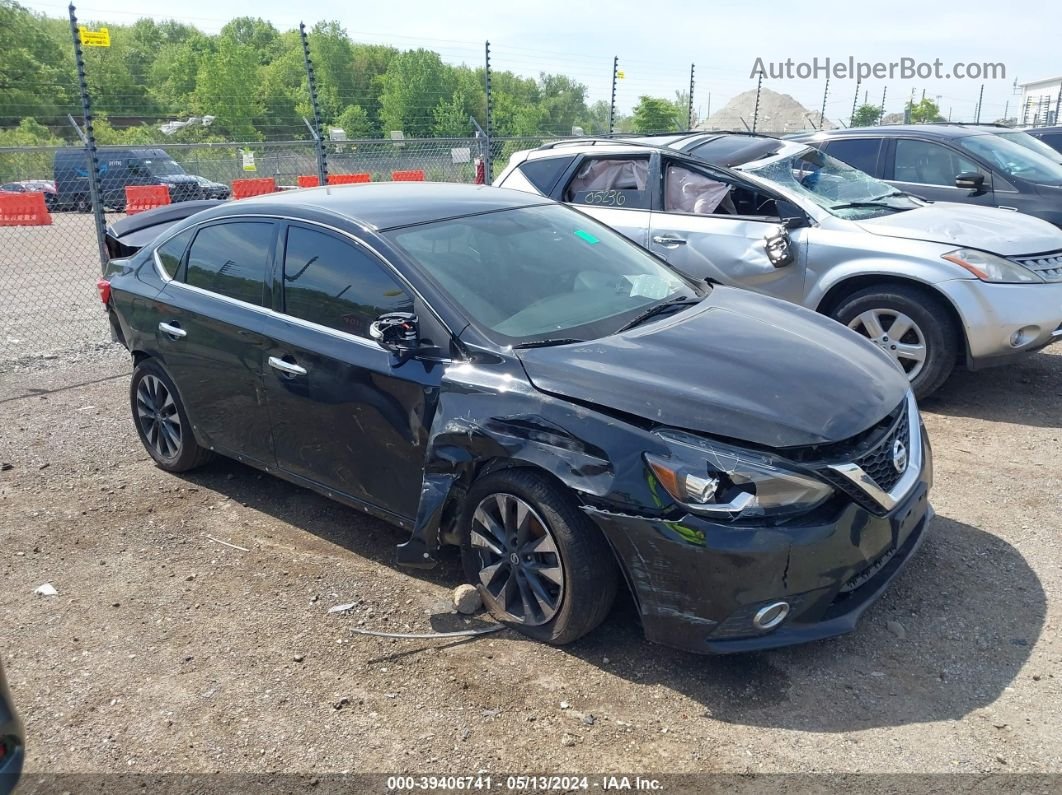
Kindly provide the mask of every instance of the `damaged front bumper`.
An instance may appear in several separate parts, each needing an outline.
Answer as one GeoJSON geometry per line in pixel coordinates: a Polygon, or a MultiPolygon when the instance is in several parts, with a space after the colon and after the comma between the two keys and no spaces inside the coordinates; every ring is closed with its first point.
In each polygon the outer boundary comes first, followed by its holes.
{"type": "Polygon", "coordinates": [[[583,509],[603,531],[617,553],[638,604],[647,640],[698,653],[729,653],[767,649],[827,638],[853,631],[863,612],[883,593],[921,543],[933,512],[927,497],[932,475],[928,461],[915,485],[901,503],[885,516],[878,516],[851,502],[829,522],[810,526],[742,527],[688,515],[677,521],[617,514],[590,507],[583,509]],[[789,611],[783,620],[771,629],[757,628],[757,615],[783,601],[789,611]]]}

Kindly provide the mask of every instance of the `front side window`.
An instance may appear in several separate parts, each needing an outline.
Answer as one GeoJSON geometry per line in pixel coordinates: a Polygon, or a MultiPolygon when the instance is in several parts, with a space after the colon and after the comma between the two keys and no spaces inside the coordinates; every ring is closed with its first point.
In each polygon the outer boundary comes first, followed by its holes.
{"type": "Polygon", "coordinates": [[[290,227],[287,234],[284,264],[284,310],[288,315],[362,337],[368,337],[369,326],[383,313],[398,311],[413,312],[413,299],[377,259],[357,246],[329,234],[299,227],[290,227]]]}
{"type": "Polygon", "coordinates": [[[464,311],[490,337],[500,343],[515,345],[561,339],[593,339],[615,333],[648,306],[673,298],[700,295],[702,291],[641,248],[606,227],[561,205],[550,205],[506,210],[393,230],[386,235],[464,311]]]}
{"type": "Polygon", "coordinates": [[[628,158],[587,158],[579,167],[564,193],[564,201],[577,205],[616,208],[649,209],[648,179],[649,157],[632,157],[628,158]]]}
{"type": "Polygon", "coordinates": [[[156,251],[157,259],[162,269],[170,279],[175,279],[189,242],[195,230],[187,230],[178,234],[160,246],[156,251]]]}
{"type": "Polygon", "coordinates": [[[701,215],[708,215],[716,213],[729,214],[737,214],[731,194],[732,186],[728,183],[719,181],[679,165],[669,164],[665,172],[665,184],[664,207],[665,211],[701,215]]]}
{"type": "Polygon", "coordinates": [[[947,147],[932,142],[910,139],[898,139],[895,145],[894,179],[898,181],[921,184],[954,187],[956,175],[966,172],[981,172],[976,164],[947,147]]]}
{"type": "Polygon", "coordinates": [[[1037,184],[1062,185],[1062,164],[1018,144],[994,134],[967,136],[959,140],[962,148],[981,158],[999,170],[1004,175],[1026,180],[1037,184]]]}
{"type": "Polygon", "coordinates": [[[187,284],[224,296],[256,305],[262,305],[266,277],[274,235],[274,225],[268,222],[229,222],[201,228],[189,249],[186,276],[187,284]]]}

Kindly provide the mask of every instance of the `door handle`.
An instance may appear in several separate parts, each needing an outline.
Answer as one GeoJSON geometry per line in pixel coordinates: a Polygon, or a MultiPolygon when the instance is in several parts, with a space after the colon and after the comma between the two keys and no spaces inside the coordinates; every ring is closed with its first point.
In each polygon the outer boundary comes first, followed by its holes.
{"type": "Polygon", "coordinates": [[[187,332],[181,328],[179,324],[175,322],[171,323],[161,322],[158,326],[159,330],[176,340],[187,336],[187,332]]]}
{"type": "Polygon", "coordinates": [[[294,376],[303,376],[307,374],[307,370],[299,365],[271,355],[268,359],[269,366],[287,375],[294,376]]]}
{"type": "Polygon", "coordinates": [[[657,235],[652,238],[652,242],[663,245],[682,245],[687,243],[687,239],[679,237],[661,235],[657,235]]]}

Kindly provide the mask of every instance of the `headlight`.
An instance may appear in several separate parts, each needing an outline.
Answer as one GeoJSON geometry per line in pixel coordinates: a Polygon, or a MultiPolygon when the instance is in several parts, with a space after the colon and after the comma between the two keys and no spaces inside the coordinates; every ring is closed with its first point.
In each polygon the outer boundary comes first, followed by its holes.
{"type": "Polygon", "coordinates": [[[660,432],[656,435],[670,447],[672,453],[668,458],[646,453],[645,460],[659,483],[674,500],[693,512],[723,519],[788,516],[808,512],[821,504],[833,494],[833,489],[825,483],[794,471],[776,457],[725,445],[680,432],[660,432]]]}
{"type": "Polygon", "coordinates": [[[963,248],[944,254],[942,258],[962,267],[983,281],[1001,283],[1043,282],[1040,277],[1025,267],[997,255],[973,249],[963,248]]]}

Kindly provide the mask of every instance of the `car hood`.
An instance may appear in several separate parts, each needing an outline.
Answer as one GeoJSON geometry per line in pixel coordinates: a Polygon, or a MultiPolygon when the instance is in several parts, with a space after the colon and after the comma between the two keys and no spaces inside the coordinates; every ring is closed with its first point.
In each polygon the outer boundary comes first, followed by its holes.
{"type": "Polygon", "coordinates": [[[635,415],[655,423],[775,448],[803,446],[842,441],[868,429],[897,407],[909,387],[906,378],[885,354],[850,330],[825,317],[787,303],[735,289],[717,286],[703,302],[691,309],[607,338],[576,344],[516,351],[533,385],[541,391],[635,415]]]}
{"type": "Polygon", "coordinates": [[[199,182],[193,176],[185,175],[169,175],[156,177],[163,183],[178,184],[186,184],[198,186],[199,182]]]}
{"type": "Polygon", "coordinates": [[[964,204],[937,202],[917,209],[857,222],[862,228],[874,234],[978,249],[1006,256],[1044,252],[1062,249],[1062,231],[1050,223],[1032,216],[1007,210],[964,204]]]}

